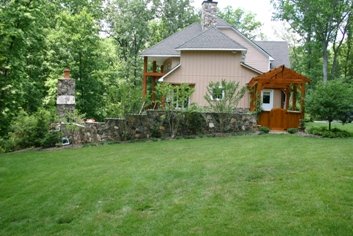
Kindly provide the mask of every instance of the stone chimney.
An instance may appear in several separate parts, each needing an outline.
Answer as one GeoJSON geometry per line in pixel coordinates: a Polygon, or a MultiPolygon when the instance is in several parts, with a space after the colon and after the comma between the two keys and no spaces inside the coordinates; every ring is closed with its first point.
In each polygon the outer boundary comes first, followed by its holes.
{"type": "Polygon", "coordinates": [[[208,1],[203,1],[202,6],[202,16],[201,20],[202,30],[207,30],[207,29],[216,25],[217,13],[217,6],[218,2],[213,2],[213,0],[206,0],[208,1]]]}
{"type": "Polygon", "coordinates": [[[70,78],[70,69],[66,68],[65,67],[63,79],[62,78],[58,80],[57,91],[57,110],[59,117],[63,118],[64,117],[69,113],[70,113],[74,112],[75,108],[75,81],[70,78]]]}

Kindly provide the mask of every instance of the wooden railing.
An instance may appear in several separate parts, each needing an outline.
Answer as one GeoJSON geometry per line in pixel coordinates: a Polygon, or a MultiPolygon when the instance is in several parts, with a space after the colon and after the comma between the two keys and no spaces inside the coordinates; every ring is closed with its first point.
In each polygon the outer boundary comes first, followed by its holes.
{"type": "Polygon", "coordinates": [[[272,130],[285,130],[289,128],[298,128],[300,124],[300,120],[302,116],[302,113],[298,111],[287,111],[283,109],[274,109],[270,111],[263,111],[261,112],[258,120],[258,124],[262,126],[266,126],[272,130]]]}

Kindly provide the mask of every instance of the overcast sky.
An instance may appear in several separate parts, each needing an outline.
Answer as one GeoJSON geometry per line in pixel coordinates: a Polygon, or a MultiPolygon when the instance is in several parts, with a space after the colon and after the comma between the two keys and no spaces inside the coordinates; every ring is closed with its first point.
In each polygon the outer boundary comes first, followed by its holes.
{"type": "MultiPolygon", "coordinates": [[[[272,14],[274,10],[269,0],[217,0],[219,1],[213,0],[218,2],[218,7],[222,9],[223,8],[229,5],[235,8],[241,8],[247,12],[251,12],[255,14],[257,20],[263,23],[262,31],[265,35],[267,40],[282,40],[281,36],[283,31],[284,31],[284,27],[282,22],[276,22],[271,20],[272,14]]],[[[200,9],[202,4],[203,0],[194,0],[192,5],[198,9],[200,9]]]]}

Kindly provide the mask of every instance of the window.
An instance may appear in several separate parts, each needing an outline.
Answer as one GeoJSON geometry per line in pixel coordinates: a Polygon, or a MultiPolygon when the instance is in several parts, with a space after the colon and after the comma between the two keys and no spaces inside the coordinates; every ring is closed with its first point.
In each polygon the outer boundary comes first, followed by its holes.
{"type": "Polygon", "coordinates": [[[175,103],[175,108],[177,109],[181,109],[188,108],[190,104],[190,99],[188,98],[184,99],[184,101],[179,101],[179,99],[178,98],[174,99],[176,100],[175,103]]]}
{"type": "Polygon", "coordinates": [[[271,111],[273,108],[274,92],[272,89],[267,89],[262,91],[262,104],[261,106],[262,110],[267,111],[271,111]]]}
{"type": "Polygon", "coordinates": [[[212,100],[218,100],[216,101],[222,100],[224,99],[225,93],[224,88],[220,86],[221,87],[214,87],[212,91],[212,100]]]}
{"type": "Polygon", "coordinates": [[[184,97],[179,94],[181,92],[179,86],[174,86],[174,88],[172,92],[167,96],[166,101],[168,104],[173,105],[175,109],[184,109],[189,107],[190,105],[190,97],[184,97]]]}
{"type": "Polygon", "coordinates": [[[263,93],[263,98],[262,103],[265,104],[270,104],[271,98],[271,92],[265,91],[263,93]]]}

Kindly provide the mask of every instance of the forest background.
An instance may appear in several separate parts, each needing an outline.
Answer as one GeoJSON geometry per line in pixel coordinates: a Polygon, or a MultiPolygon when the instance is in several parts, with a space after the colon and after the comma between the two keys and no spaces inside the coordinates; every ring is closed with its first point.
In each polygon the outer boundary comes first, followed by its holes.
{"type": "MultiPolygon", "coordinates": [[[[140,110],[142,105],[141,84],[143,61],[139,54],[144,49],[151,46],[192,23],[200,20],[200,12],[193,8],[189,0],[23,0],[0,0],[0,136],[5,140],[19,116],[30,116],[42,110],[55,111],[56,88],[58,78],[62,77],[63,68],[70,67],[72,77],[76,82],[76,108],[84,117],[102,120],[107,117],[120,117],[140,110]]],[[[327,1],[323,0],[272,0],[275,10],[274,18],[288,22],[290,27],[287,34],[283,35],[283,39],[289,41],[292,68],[312,79],[309,89],[314,90],[317,82],[340,79],[349,84],[353,84],[353,5],[352,0],[327,1]]],[[[267,38],[261,31],[262,23],[256,20],[254,14],[228,7],[219,11],[219,15],[250,38],[267,38]]]]}

